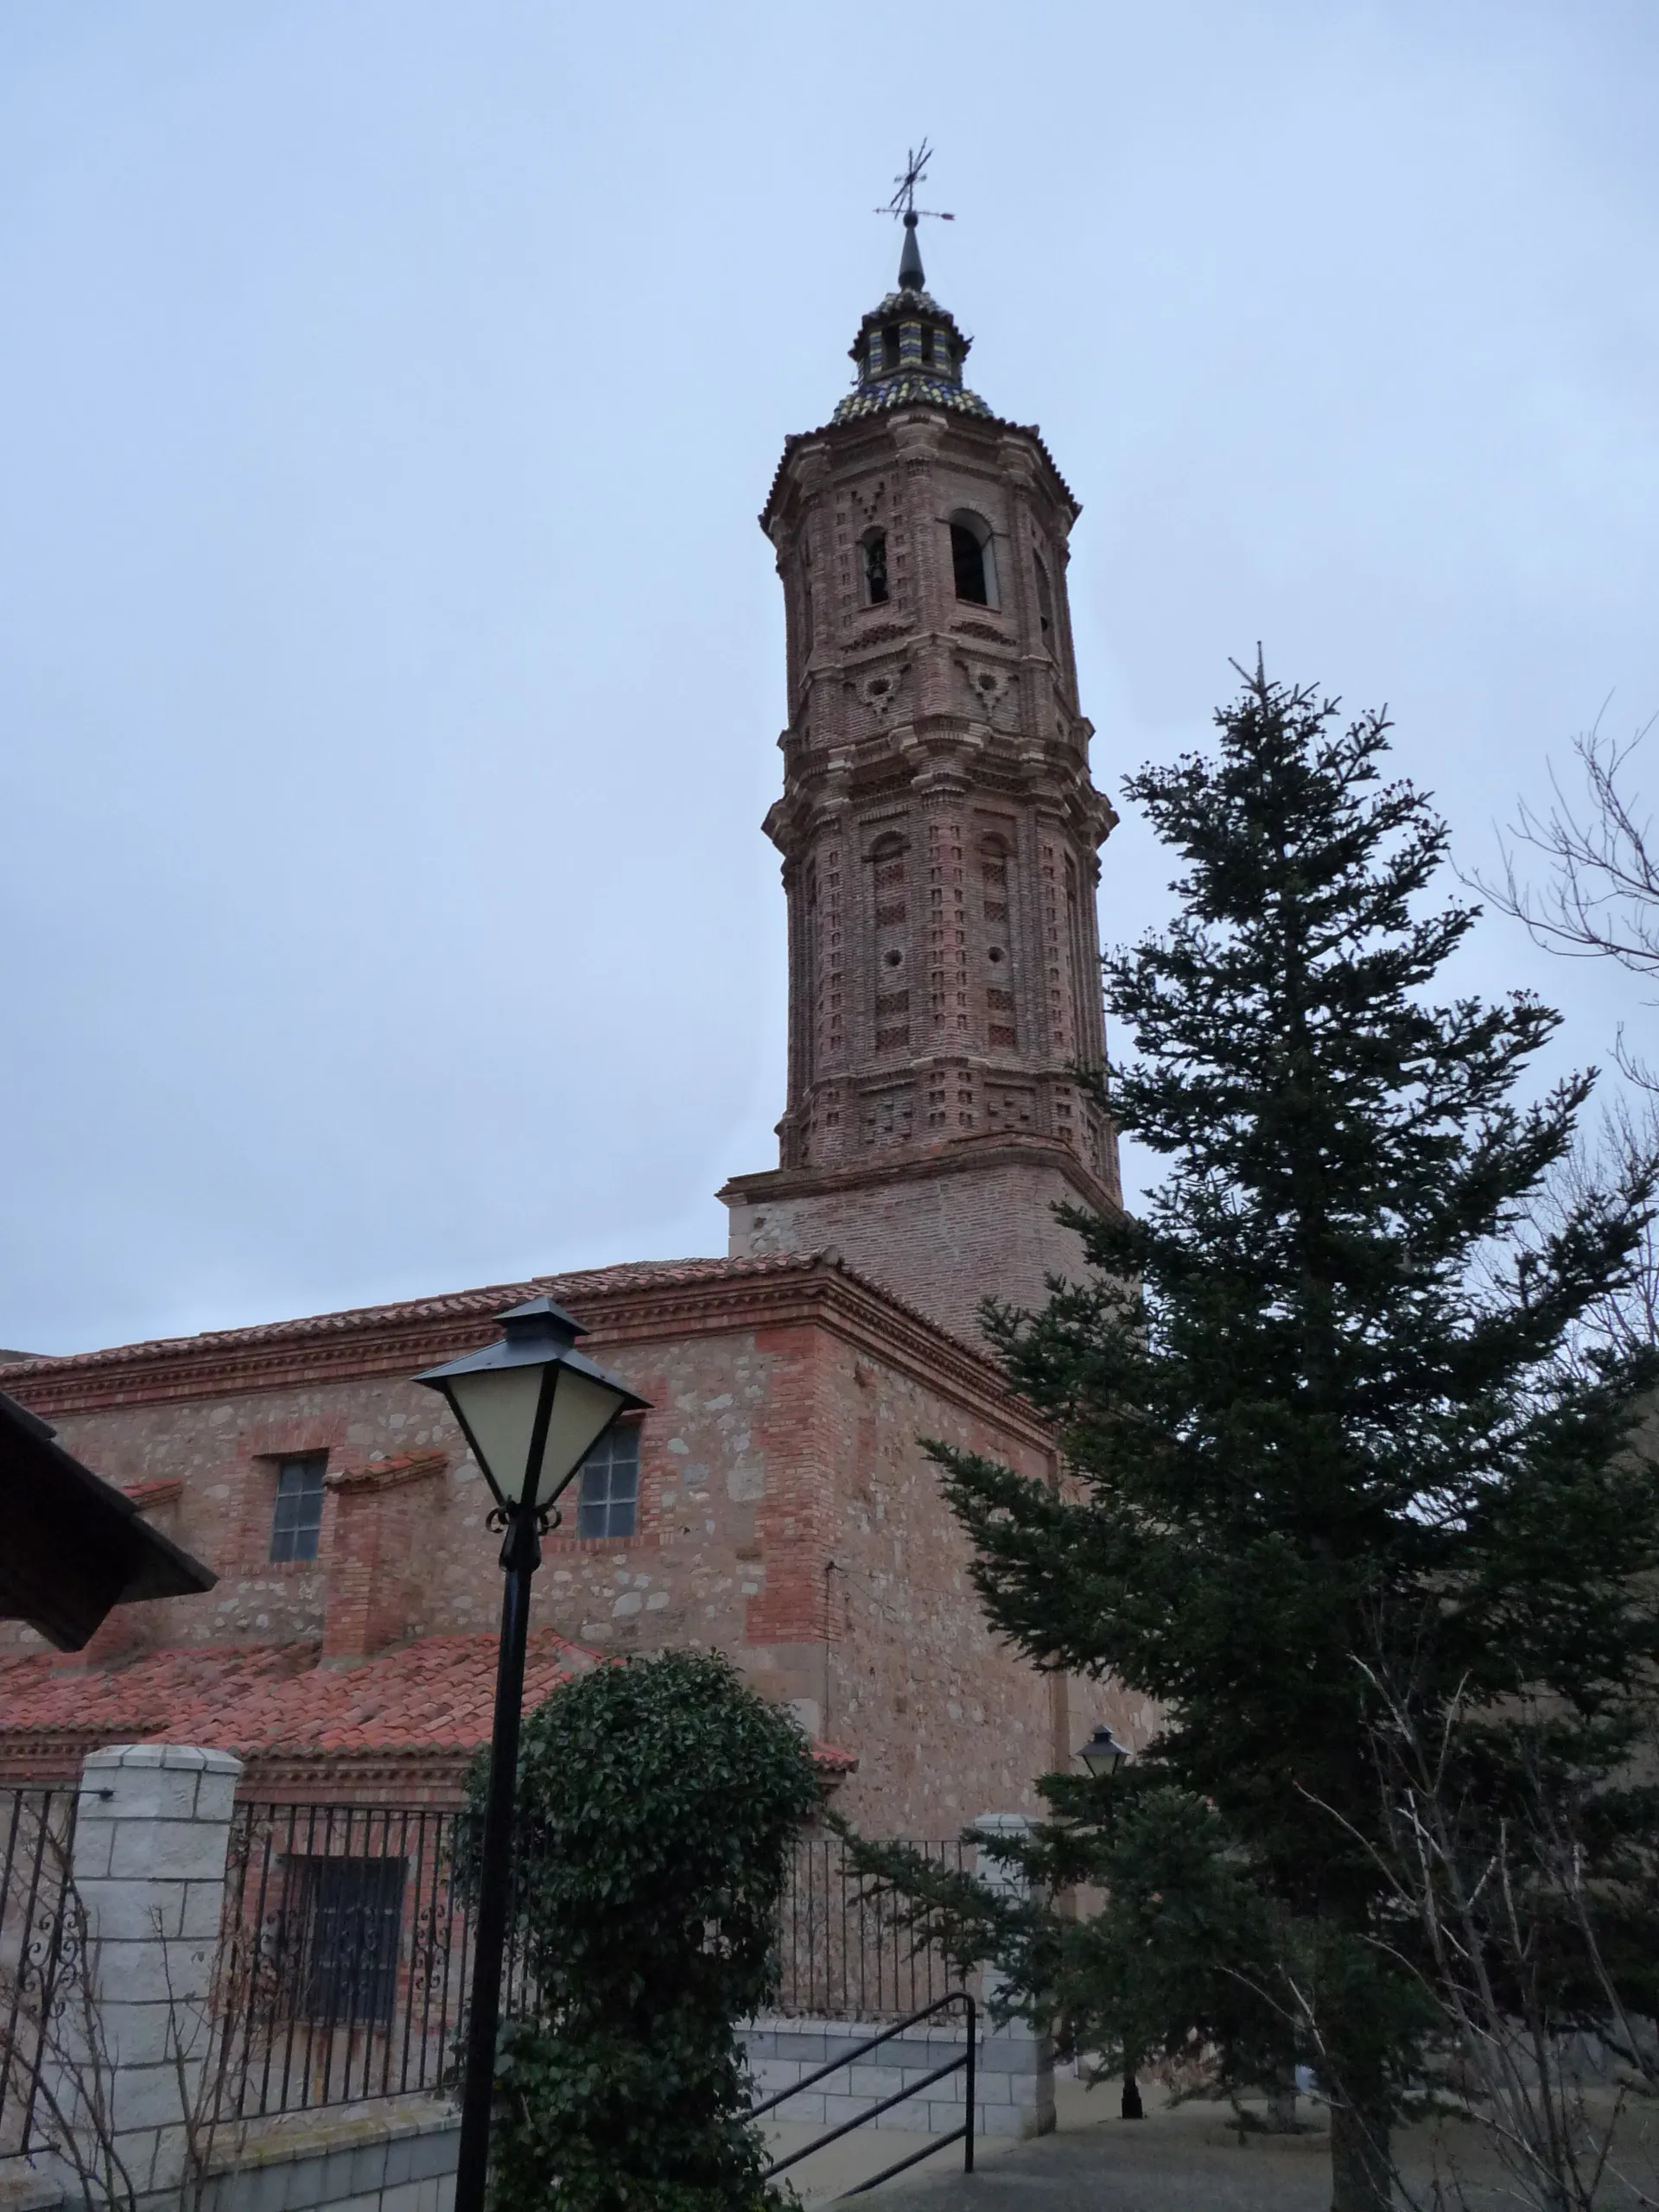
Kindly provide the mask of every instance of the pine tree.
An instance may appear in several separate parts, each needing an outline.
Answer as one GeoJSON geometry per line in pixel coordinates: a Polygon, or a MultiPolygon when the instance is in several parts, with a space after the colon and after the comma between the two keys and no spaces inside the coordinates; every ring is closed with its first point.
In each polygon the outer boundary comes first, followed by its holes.
{"type": "MultiPolygon", "coordinates": [[[[1377,2212],[1389,2202],[1389,2137],[1432,2024],[1389,1914],[1376,1745],[1387,1687],[1430,1738],[1455,1709],[1480,1718],[1459,1733],[1461,1788],[1482,1820],[1499,1816],[1522,1710],[1535,1769],[1541,1721],[1555,1770],[1594,1791],[1602,1863],[1612,1867],[1652,1808],[1625,1776],[1636,1692],[1659,1650],[1659,1467],[1632,1440],[1649,1367],[1587,1347],[1582,1319],[1627,1269],[1648,1214],[1649,1178],[1578,1197],[1541,1227],[1535,1202],[1571,1146],[1589,1074],[1525,1103],[1521,1087],[1559,1018],[1524,993],[1492,1005],[1432,994],[1479,910],[1423,902],[1446,855],[1446,830],[1409,785],[1382,781],[1387,717],[1342,725],[1334,703],[1268,680],[1259,667],[1218,721],[1217,751],[1141,772],[1128,791],[1185,864],[1175,922],[1106,963],[1108,1003],[1137,1051],[1110,1078],[1117,1124],[1168,1166],[1141,1218],[1076,1217],[1091,1270],[1037,1314],[992,1313],[988,1325],[1019,1387],[1057,1423],[1071,1471],[1058,1493],[984,1459],[931,1446],[976,1554],[976,1583],[992,1621],[1041,1667],[1116,1679],[1158,1701],[1164,1719],[1130,1789],[1211,1808],[1227,1856],[1281,1931],[1279,1990],[1261,1990],[1330,2093],[1338,2212],[1377,2212]]],[[[1050,1789],[1069,1824],[1051,1830],[1033,1863],[1088,1860],[1090,1818],[1124,1840],[1103,1786],[1070,1779],[1050,1789]]],[[[1174,1967],[1120,2002],[1196,2004],[1174,1967]]],[[[1146,2023],[1173,2044],[1192,2022],[1146,2023]]]]}

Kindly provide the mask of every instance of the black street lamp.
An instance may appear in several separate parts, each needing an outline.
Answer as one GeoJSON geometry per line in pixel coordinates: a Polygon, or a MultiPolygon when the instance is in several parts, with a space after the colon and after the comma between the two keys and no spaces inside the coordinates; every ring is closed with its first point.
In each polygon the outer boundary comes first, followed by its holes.
{"type": "MultiPolygon", "coordinates": [[[[1079,1748],[1078,1755],[1092,1778],[1109,1779],[1115,1777],[1124,1761],[1132,1756],[1129,1748],[1118,1742],[1109,1726],[1098,1724],[1088,1741],[1079,1748]]],[[[1131,2055],[1126,2051],[1122,2082],[1120,2112],[1124,2120],[1138,2120],[1143,2117],[1144,2108],[1138,2084],[1136,2066],[1131,2055]]]]}
{"type": "Polygon", "coordinates": [[[647,1403],[573,1348],[583,1328],[552,1301],[540,1296],[500,1314],[505,1338],[414,1378],[444,1395],[496,1501],[488,1524],[505,1532],[500,1558],[505,1581],[482,1852],[454,2212],[483,2212],[507,1909],[513,1808],[531,1579],[541,1560],[540,1538],[558,1519],[554,1505],[594,1446],[621,1413],[647,1403]]]}
{"type": "Polygon", "coordinates": [[[1122,1761],[1131,1756],[1128,1747],[1119,1744],[1108,1725],[1101,1724],[1096,1726],[1089,1740],[1080,1747],[1078,1755],[1091,1777],[1099,1779],[1110,1778],[1117,1770],[1122,1761]]]}

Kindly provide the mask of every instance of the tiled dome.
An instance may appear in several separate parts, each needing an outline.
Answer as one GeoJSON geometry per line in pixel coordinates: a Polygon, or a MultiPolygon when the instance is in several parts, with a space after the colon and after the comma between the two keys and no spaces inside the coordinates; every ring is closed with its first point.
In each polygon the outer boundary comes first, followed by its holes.
{"type": "Polygon", "coordinates": [[[916,216],[907,213],[899,287],[865,315],[850,353],[859,372],[855,388],[836,408],[831,421],[839,424],[905,405],[927,404],[986,417],[992,412],[981,397],[963,384],[962,365],[972,341],[961,333],[952,316],[927,293],[916,238],[916,216]]]}

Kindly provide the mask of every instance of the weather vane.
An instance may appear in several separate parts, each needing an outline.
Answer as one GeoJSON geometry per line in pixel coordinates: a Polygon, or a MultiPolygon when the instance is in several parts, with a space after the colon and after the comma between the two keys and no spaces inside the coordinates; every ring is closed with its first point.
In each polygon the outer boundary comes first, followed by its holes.
{"type": "Polygon", "coordinates": [[[917,219],[922,216],[954,222],[954,213],[916,208],[914,202],[915,191],[931,157],[931,150],[925,138],[919,148],[909,151],[906,170],[894,180],[898,188],[887,205],[874,211],[879,214],[890,214],[903,219],[908,227],[913,229],[917,219]]]}

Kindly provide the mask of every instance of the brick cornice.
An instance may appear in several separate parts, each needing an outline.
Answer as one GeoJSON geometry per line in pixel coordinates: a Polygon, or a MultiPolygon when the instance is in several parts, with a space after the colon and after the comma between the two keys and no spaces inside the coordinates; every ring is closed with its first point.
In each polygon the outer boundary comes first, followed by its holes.
{"type": "MultiPolygon", "coordinates": [[[[901,1159],[874,1163],[861,1160],[846,1167],[772,1169],[730,1178],[716,1196],[727,1205],[855,1192],[1007,1165],[1025,1165],[1057,1170],[1071,1184],[1081,1204],[1091,1211],[1114,1216],[1122,1209],[1064,1140],[1025,1131],[952,1137],[901,1159]]],[[[939,1055],[951,1060],[978,1056],[939,1055]]]]}
{"type": "Polygon", "coordinates": [[[7,1371],[7,1389],[45,1417],[383,1376],[405,1377],[489,1340],[502,1308],[543,1292],[571,1308],[590,1328],[589,1349],[791,1325],[819,1325],[875,1359],[901,1366],[915,1378],[1046,1449],[1052,1440],[1033,1408],[1012,1393],[991,1362],[842,1263],[833,1251],[751,1260],[600,1270],[490,1287],[395,1307],[376,1307],[29,1363],[7,1371]]]}

